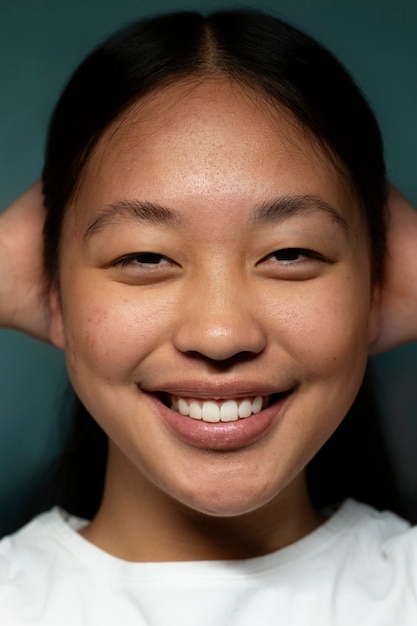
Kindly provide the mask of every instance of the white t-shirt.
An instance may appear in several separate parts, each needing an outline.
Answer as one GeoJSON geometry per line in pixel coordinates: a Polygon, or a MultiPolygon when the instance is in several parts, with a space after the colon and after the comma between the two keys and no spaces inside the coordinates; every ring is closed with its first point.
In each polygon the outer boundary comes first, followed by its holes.
{"type": "Polygon", "coordinates": [[[299,541],[267,556],[238,561],[215,561],[168,563],[131,563],[112,557],[85,540],[76,531],[86,523],[55,509],[38,517],[23,529],[0,542],[0,625],[5,626],[41,625],[46,626],[271,626],[415,626],[417,622],[417,528],[411,530],[408,524],[391,513],[381,513],[349,499],[319,528],[299,541]]]}

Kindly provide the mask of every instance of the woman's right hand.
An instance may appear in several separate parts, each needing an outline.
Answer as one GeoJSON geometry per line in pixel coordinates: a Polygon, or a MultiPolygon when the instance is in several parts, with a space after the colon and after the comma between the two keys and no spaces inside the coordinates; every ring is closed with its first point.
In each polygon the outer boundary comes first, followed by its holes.
{"type": "Polygon", "coordinates": [[[0,326],[20,330],[40,339],[48,340],[49,317],[47,293],[43,270],[42,249],[42,235],[45,213],[41,188],[39,180],[0,215],[0,326]]]}

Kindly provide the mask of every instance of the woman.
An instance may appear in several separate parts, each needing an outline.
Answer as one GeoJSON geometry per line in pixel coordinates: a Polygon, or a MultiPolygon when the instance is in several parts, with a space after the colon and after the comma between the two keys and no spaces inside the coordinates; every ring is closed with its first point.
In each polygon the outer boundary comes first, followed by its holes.
{"type": "Polygon", "coordinates": [[[313,505],[307,485],[305,467],[341,423],[361,386],[368,353],[416,337],[413,257],[404,274],[402,264],[416,239],[416,219],[406,202],[392,191],[393,220],[389,233],[390,256],[385,257],[385,172],[379,130],[367,105],[338,62],[314,42],[282,22],[256,13],[226,12],[203,18],[196,14],[179,14],[139,23],[111,38],[81,65],[61,97],[51,123],[43,179],[45,203],[44,260],[47,277],[47,306],[32,308],[39,295],[39,238],[41,219],[37,188],[2,217],[2,255],[19,277],[3,293],[14,293],[2,312],[2,323],[34,333],[64,350],[71,382],[83,405],[107,435],[108,452],[103,496],[92,521],[81,521],[56,510],[42,516],[2,544],[3,571],[0,606],[7,623],[84,623],[203,624],[350,624],[359,619],[368,624],[411,623],[415,613],[415,535],[401,519],[350,500],[327,511],[313,505]],[[29,267],[23,267],[6,236],[30,214],[34,222],[21,231],[22,246],[31,250],[29,267]],[[32,288],[32,302],[19,307],[19,291],[24,276],[32,288]]]}

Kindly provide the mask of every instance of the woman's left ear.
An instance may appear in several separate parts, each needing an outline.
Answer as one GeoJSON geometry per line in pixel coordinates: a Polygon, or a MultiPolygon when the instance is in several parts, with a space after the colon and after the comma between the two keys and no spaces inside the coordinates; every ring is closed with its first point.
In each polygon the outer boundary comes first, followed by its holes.
{"type": "Polygon", "coordinates": [[[63,320],[61,299],[58,286],[54,285],[51,289],[49,295],[49,309],[50,317],[48,333],[50,342],[56,347],[63,349],[65,348],[65,337],[63,320]]]}
{"type": "Polygon", "coordinates": [[[375,285],[372,290],[370,311],[368,329],[368,341],[369,351],[372,352],[375,345],[378,341],[380,335],[381,325],[381,288],[379,285],[375,285]]]}

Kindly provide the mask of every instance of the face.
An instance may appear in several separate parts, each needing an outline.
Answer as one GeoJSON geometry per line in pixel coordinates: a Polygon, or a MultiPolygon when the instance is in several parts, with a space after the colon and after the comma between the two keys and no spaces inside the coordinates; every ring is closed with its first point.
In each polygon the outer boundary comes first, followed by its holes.
{"type": "Polygon", "coordinates": [[[81,400],[110,437],[111,467],[125,467],[130,477],[151,493],[210,515],[230,516],[257,510],[289,490],[308,462],[342,420],[354,398],[363,376],[369,344],[378,330],[371,288],[368,238],[361,213],[345,181],[315,143],[287,114],[279,112],[261,98],[225,81],[210,81],[193,86],[180,84],[165,88],[144,100],[101,138],[84,172],[78,193],[66,213],[61,244],[59,293],[52,296],[51,339],[65,350],[70,377],[81,400]]]}

